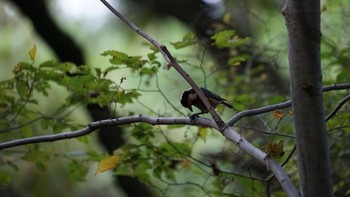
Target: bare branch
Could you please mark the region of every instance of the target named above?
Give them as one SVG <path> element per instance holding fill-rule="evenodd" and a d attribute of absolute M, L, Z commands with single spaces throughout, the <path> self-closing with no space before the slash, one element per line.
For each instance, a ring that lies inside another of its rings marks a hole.
<path fill-rule="evenodd" d="M 158 118 L 154 118 L 149 116 L 141 115 L 142 114 L 134 116 L 120 118 L 96 121 L 91 123 L 86 127 L 75 131 L 56 134 L 39 136 L 31 137 L 9 141 L 0 143 L 0 150 L 13 147 L 22 145 L 29 144 L 44 142 L 50 142 L 67 139 L 75 138 L 86 135 L 96 130 L 101 128 L 114 126 L 128 124 L 144 122 L 153 125 L 177 125 L 181 124 L 194 125 L 206 126 L 211 128 L 218 129 L 214 121 L 209 119 L 203 118 L 198 118 L 192 121 L 187 117 L 178 117 Z"/>
<path fill-rule="evenodd" d="M 229 120 L 227 124 L 231 126 L 232 126 L 242 118 L 245 117 L 247 117 L 273 111 L 277 109 L 281 109 L 286 108 L 291 106 L 291 102 L 290 100 L 282 103 L 272 105 L 259 108 L 249 110 L 245 110 L 241 112 L 240 112 L 235 115 Z"/>
<path fill-rule="evenodd" d="M 334 90 L 350 89 L 350 83 L 347 83 L 343 84 L 335 84 L 327 86 L 324 86 L 323 88 L 323 92 L 326 92 Z"/>
<path fill-rule="evenodd" d="M 157 118 L 153 118 L 148 116 L 142 115 L 138 115 L 136 116 L 126 117 L 122 118 L 114 119 L 103 120 L 91 123 L 86 127 L 79 130 L 57 134 L 38 136 L 26 138 L 0 143 L 0 150 L 12 147 L 28 144 L 38 143 L 43 142 L 51 142 L 61 140 L 74 138 L 86 135 L 98 129 L 105 127 L 142 122 L 148 123 L 154 125 L 160 125 L 181 124 L 203 126 L 207 126 L 218 130 L 218 127 L 214 124 L 213 120 L 208 119 L 200 117 L 192 121 L 186 117 L 179 117 Z M 229 125 L 234 124 L 239 120 L 244 117 L 256 115 L 272 111 L 276 109 L 280 109 L 285 108 L 290 106 L 290 100 L 282 103 L 255 109 L 247 110 L 240 112 L 231 118 L 231 119 L 228 123 Z M 323 89 L 324 93 L 333 90 L 350 89 L 350 83 L 348 84 L 336 84 L 329 86 L 325 86 Z M 348 100 L 348 96 L 347 96 L 338 105 Z"/>
<path fill-rule="evenodd" d="M 283 133 L 275 132 L 267 131 L 260 129 L 249 126 L 241 125 L 235 125 L 236 127 L 250 130 L 267 135 L 281 136 L 284 137 L 295 139 L 295 136 L 293 135 Z"/>
<path fill-rule="evenodd" d="M 350 95 L 348 95 L 342 99 L 338 104 L 326 118 L 326 121 L 330 120 L 341 108 L 349 99 L 350 101 Z"/>
<path fill-rule="evenodd" d="M 273 111 L 277 109 L 283 109 L 291 106 L 291 100 L 289 100 L 284 102 L 259 108 L 249 110 L 245 110 L 234 115 L 227 123 L 228 125 L 232 126 L 244 117 L 247 117 L 265 113 Z M 346 83 L 344 84 L 337 84 L 326 86 L 323 87 L 323 92 L 326 92 L 334 90 L 350 89 L 350 83 Z M 346 97 L 339 103 L 340 107 L 346 102 L 350 99 L 350 98 L 346 99 L 348 97 Z"/>

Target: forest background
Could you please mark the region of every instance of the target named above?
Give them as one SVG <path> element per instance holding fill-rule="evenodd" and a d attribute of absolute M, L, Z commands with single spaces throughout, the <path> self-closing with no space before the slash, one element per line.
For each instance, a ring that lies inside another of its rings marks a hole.
<path fill-rule="evenodd" d="M 1 105 L 1 141 L 37 136 L 80 129 L 94 120 L 111 119 L 115 114 L 121 117 L 139 114 L 162 117 L 188 116 L 189 112 L 179 104 L 180 93 L 189 87 L 153 48 L 120 21 L 99 1 L 90 2 L 76 1 L 50 1 L 46 3 L 49 13 L 55 24 L 69 39 L 64 41 L 58 40 L 53 32 L 49 32 L 55 46 L 39 31 L 47 25 L 35 23 L 35 16 L 43 13 L 33 13 L 36 3 L 25 6 L 19 1 L 1 1 L 0 32 L 0 78 L 2 82 Z M 143 124 L 120 127 L 124 132 L 111 128 L 106 132 L 114 136 L 95 133 L 77 139 L 30 145 L 3 150 L 1 157 L 1 183 L 5 193 L 36 196 L 41 193 L 76 195 L 100 193 L 113 195 L 123 193 L 128 196 L 128 190 L 113 187 L 112 172 L 98 172 L 98 165 L 110 158 L 118 168 L 113 173 L 119 175 L 119 183 L 131 176 L 149 184 L 155 190 L 150 193 L 172 196 L 182 191 L 197 197 L 198 192 L 209 195 L 236 195 L 259 196 L 270 192 L 275 196 L 284 195 L 276 181 L 271 181 L 266 168 L 244 154 L 215 131 L 203 127 L 175 126 L 151 126 Z M 141 1 L 119 1 L 113 3 L 119 10 L 155 39 L 168 46 L 172 54 L 198 84 L 215 91 L 234 105 L 234 110 L 219 108 L 219 112 L 225 120 L 242 111 L 284 102 L 290 99 L 289 88 L 287 32 L 281 10 L 284 2 L 264 1 L 258 3 L 241 1 L 212 2 L 193 8 L 196 4 L 175 5 L 145 4 Z M 347 1 L 321 1 L 321 27 L 322 36 L 321 55 L 324 86 L 349 82 L 349 9 Z M 297 166 L 291 109 L 287 108 L 246 118 L 234 125 L 238 132 L 259 148 L 272 154 L 284 152 L 283 156 L 276 158 L 278 162 L 285 163 L 285 170 L 298 186 Z M 334 190 L 339 196 L 349 194 L 349 123 L 348 106 L 344 105 L 327 124 L 333 171 Z M 33 93 L 27 84 L 36 78 L 30 78 L 39 66 L 72 78 L 67 82 L 56 78 L 48 83 L 42 83 Z M 349 94 L 347 90 L 325 93 L 323 101 L 327 115 Z M 98 85 L 90 83 L 88 77 L 86 84 L 90 89 L 86 92 L 79 92 L 83 86 L 81 78 L 75 77 L 88 73 L 101 78 Z M 234 35 L 236 43 L 230 46 L 219 42 L 211 44 L 212 40 L 220 41 L 222 35 L 215 34 L 227 29 L 234 30 L 225 32 Z M 131 173 L 129 167 L 132 162 L 144 163 Z M 109 106 L 111 111 L 102 115 L 95 110 Z M 131 61 L 121 64 L 112 60 L 122 61 L 124 56 L 133 57 Z M 113 139 L 111 145 L 101 145 L 105 139 Z M 271 148 L 279 144 L 283 139 L 283 150 Z M 80 97 L 80 93 L 89 95 L 86 101 Z M 57 60 L 70 63 L 55 63 L 47 60 Z M 184 6 L 182 12 L 176 12 L 178 6 Z M 129 146 L 121 146 L 126 138 Z M 9 80 L 16 80 L 11 88 Z M 75 53 L 74 47 L 78 48 L 79 53 Z M 125 157 L 126 149 L 129 157 Z M 119 162 L 119 157 L 125 159 Z M 111 90 L 104 90 L 108 86 Z"/>

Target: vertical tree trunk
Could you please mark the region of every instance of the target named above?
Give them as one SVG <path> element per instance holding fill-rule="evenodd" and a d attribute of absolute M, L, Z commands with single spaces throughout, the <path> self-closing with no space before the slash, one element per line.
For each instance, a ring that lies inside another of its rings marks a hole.
<path fill-rule="evenodd" d="M 285 18 L 288 31 L 289 47 L 289 57 L 291 84 L 291 90 L 294 119 L 294 124 L 296 135 L 297 145 L 298 163 L 301 185 L 301 192 L 302 196 L 312 197 L 329 196 L 333 196 L 332 187 L 331 172 L 328 143 L 323 102 L 322 85 L 322 75 L 320 61 L 320 40 L 321 36 L 320 27 L 320 0 L 287 0 L 283 12 Z"/>

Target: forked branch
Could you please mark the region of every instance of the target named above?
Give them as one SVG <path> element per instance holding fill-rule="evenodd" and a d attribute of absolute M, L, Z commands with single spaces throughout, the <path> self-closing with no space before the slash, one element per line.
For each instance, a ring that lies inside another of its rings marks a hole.
<path fill-rule="evenodd" d="M 298 196 L 299 194 L 295 187 L 281 166 L 273 159 L 269 157 L 266 153 L 259 149 L 255 147 L 249 142 L 236 132 L 222 120 L 218 113 L 214 109 L 209 103 L 207 99 L 196 83 L 193 80 L 182 68 L 176 61 L 164 45 L 160 45 L 157 41 L 150 36 L 144 32 L 124 16 L 115 9 L 105 0 L 100 1 L 105 4 L 107 8 L 111 10 L 114 14 L 124 22 L 137 33 L 143 37 L 147 40 L 153 45 L 161 52 L 168 63 L 187 81 L 197 94 L 205 105 L 209 111 L 213 118 L 217 126 L 219 131 L 228 139 L 239 147 L 243 151 L 262 163 L 266 165 L 267 168 L 271 170 L 278 180 L 284 190 L 288 196 Z"/>

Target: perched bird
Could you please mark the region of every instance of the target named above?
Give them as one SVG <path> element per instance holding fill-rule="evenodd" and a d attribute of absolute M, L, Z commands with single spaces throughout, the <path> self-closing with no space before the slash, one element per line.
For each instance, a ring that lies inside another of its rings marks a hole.
<path fill-rule="evenodd" d="M 201 112 L 191 115 L 190 118 L 192 119 L 201 114 L 210 112 L 207 109 L 204 104 L 199 97 L 192 88 L 191 88 L 184 91 L 181 96 L 180 101 L 183 106 L 187 108 L 192 112 L 193 112 L 192 105 L 193 105 L 198 108 Z M 226 106 L 226 107 L 233 108 L 233 106 L 229 104 L 226 100 L 222 98 L 218 95 L 205 88 L 201 87 L 201 90 L 207 98 L 212 107 L 216 107 L 217 105 L 222 104 Z"/>

